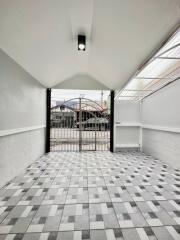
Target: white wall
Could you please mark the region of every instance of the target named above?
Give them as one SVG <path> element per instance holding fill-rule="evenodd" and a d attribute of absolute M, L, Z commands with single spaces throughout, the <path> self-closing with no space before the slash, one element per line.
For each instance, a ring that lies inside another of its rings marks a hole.
<path fill-rule="evenodd" d="M 143 101 L 142 108 L 142 116 L 143 124 L 147 124 L 163 126 L 170 127 L 180 127 L 180 80 L 177 80 L 177 81 L 167 86 L 148 97 Z"/>
<path fill-rule="evenodd" d="M 114 136 L 114 141 L 116 150 L 120 148 L 127 148 L 132 147 L 136 148 L 139 147 L 140 143 L 140 104 L 135 102 L 129 101 L 115 101 L 115 110 L 114 108 L 115 115 L 114 117 L 115 121 L 114 128 L 115 126 L 114 132 L 115 138 Z"/>
<path fill-rule="evenodd" d="M 97 80 L 94 78 L 88 75 L 84 74 L 78 74 L 71 77 L 72 78 L 67 79 L 59 84 L 58 84 L 52 88 L 57 89 L 70 89 L 87 90 L 110 90 L 109 88 L 102 83 Z"/>
<path fill-rule="evenodd" d="M 115 101 L 115 114 L 114 119 L 115 117 L 115 122 L 135 123 L 139 123 L 140 121 L 140 106 L 138 102 L 129 101 L 125 101 L 121 100 L 123 101 Z"/>
<path fill-rule="evenodd" d="M 145 125 L 143 129 L 142 137 L 143 147 L 143 151 L 154 156 L 155 157 L 168 163 L 176 167 L 180 167 L 180 80 L 177 81 L 165 87 L 144 100 L 142 103 L 142 124 Z"/>
<path fill-rule="evenodd" d="M 0 49 L 0 186 L 4 185 L 9 180 L 18 174 L 20 170 L 21 170 L 44 153 L 45 141 L 46 108 L 46 92 L 45 88 L 2 51 Z M 30 128 L 36 128 L 33 130 Z M 17 132 L 14 134 L 11 132 Z"/>

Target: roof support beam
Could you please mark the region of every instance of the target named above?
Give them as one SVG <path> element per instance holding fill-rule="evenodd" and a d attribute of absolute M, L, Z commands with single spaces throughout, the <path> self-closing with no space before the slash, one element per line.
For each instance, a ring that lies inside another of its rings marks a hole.
<path fill-rule="evenodd" d="M 172 60 L 180 60 L 180 57 L 155 57 L 155 59 L 159 59 Z"/>
<path fill-rule="evenodd" d="M 135 91 L 140 92 L 144 92 L 148 91 L 146 92 L 152 91 L 154 90 L 149 90 L 143 89 L 139 90 L 141 89 L 136 90 L 134 89 L 125 89 L 122 91 L 133 91 L 137 92 Z"/>
<path fill-rule="evenodd" d="M 132 98 L 139 97 L 143 97 L 145 95 L 138 96 L 140 95 L 121 95 L 117 98 L 126 97 L 134 97 Z"/>
<path fill-rule="evenodd" d="M 149 80 L 147 79 L 152 80 L 165 80 L 169 79 L 169 80 L 172 78 L 164 77 L 136 77 L 133 79 L 140 79 L 144 80 L 142 79 Z"/>
<path fill-rule="evenodd" d="M 161 53 L 157 56 L 154 56 L 156 57 L 154 58 L 159 57 L 168 52 L 180 46 L 180 43 L 177 44 L 169 48 Z"/>

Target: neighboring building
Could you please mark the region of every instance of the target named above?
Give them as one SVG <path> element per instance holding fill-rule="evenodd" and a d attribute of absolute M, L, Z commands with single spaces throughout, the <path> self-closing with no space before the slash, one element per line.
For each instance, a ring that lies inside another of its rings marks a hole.
<path fill-rule="evenodd" d="M 65 102 L 61 101 L 57 101 L 55 107 L 54 105 L 51 109 L 51 127 L 57 127 L 66 128 L 66 127 L 70 128 L 74 127 L 77 122 L 79 122 L 80 114 L 80 110 L 82 114 L 82 121 L 85 121 L 91 118 L 92 118 L 96 117 L 101 118 L 101 117 L 109 119 L 109 111 L 107 107 L 106 102 L 103 102 L 103 106 L 100 105 L 100 102 L 96 102 L 84 99 L 82 99 L 81 102 L 81 108 L 79 101 L 67 101 Z"/>

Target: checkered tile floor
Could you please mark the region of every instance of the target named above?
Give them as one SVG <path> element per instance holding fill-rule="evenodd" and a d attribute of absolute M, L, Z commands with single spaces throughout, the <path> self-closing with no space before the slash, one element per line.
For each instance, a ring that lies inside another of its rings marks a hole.
<path fill-rule="evenodd" d="M 0 191 L 0 240 L 83 240 L 151 240 L 176 240 L 180 238 L 180 170 L 175 169 L 160 161 L 139 152 L 124 152 L 112 154 L 108 152 L 60 153 L 53 153 L 42 157 L 32 164 L 21 174 L 5 185 Z"/>

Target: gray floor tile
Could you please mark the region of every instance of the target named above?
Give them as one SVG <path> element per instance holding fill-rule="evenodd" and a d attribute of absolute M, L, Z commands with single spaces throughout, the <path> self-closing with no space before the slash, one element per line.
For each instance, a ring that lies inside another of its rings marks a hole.
<path fill-rule="evenodd" d="M 29 240 L 33 239 L 42 240 L 97 240 L 125 240 L 138 239 L 143 240 L 180 239 L 180 171 L 171 167 L 158 160 L 139 152 L 133 151 L 125 151 L 120 153 L 100 152 L 88 152 L 78 153 L 72 152 L 50 153 L 34 162 L 18 176 L 13 179 L 0 190 L 0 240 Z"/>
<path fill-rule="evenodd" d="M 54 231 L 58 231 L 61 218 L 61 216 L 49 216 L 51 217 L 47 217 L 43 230 L 43 231 L 48 232 Z"/>
<path fill-rule="evenodd" d="M 106 234 L 105 230 L 91 230 L 90 232 L 90 236 L 91 240 L 107 240 Z"/>
<path fill-rule="evenodd" d="M 18 220 L 11 230 L 11 233 L 22 233 L 26 232 L 27 229 L 32 220 L 32 217 L 28 217 L 24 218 L 19 218 Z"/>
<path fill-rule="evenodd" d="M 174 239 L 167 230 L 164 226 L 162 227 L 154 227 L 152 228 L 158 240 L 162 240 L 160 239 L 167 240 L 174 240 Z"/>

